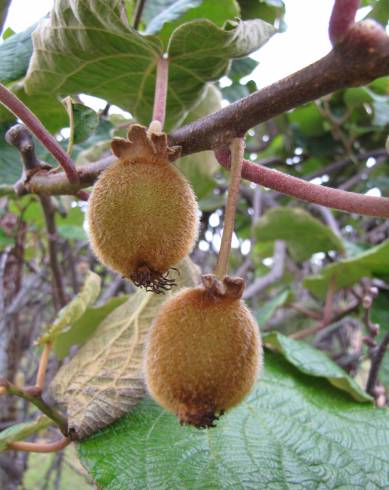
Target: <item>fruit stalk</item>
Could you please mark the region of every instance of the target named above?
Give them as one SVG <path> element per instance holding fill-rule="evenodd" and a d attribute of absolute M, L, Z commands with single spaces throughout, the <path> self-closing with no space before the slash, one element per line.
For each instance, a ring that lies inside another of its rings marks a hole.
<path fill-rule="evenodd" d="M 167 57 L 161 56 L 158 60 L 157 65 L 157 69 L 155 91 L 153 111 L 152 120 L 152 124 L 158 121 L 160 123 L 159 128 L 155 128 L 155 130 L 158 129 L 158 132 L 162 131 L 165 122 L 166 110 L 166 105 L 168 86 L 168 75 L 169 61 Z"/>
<path fill-rule="evenodd" d="M 231 248 L 231 242 L 234 229 L 236 208 L 239 195 L 239 191 L 245 144 L 243 138 L 235 138 L 230 145 L 231 157 L 231 171 L 227 202 L 226 206 L 223 231 L 220 250 L 218 260 L 215 269 L 215 274 L 220 280 L 227 274 L 229 257 Z"/>

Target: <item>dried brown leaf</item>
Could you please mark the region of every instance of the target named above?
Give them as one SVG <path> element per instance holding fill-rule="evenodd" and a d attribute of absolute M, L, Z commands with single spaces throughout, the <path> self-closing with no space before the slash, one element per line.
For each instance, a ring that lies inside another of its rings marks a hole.
<path fill-rule="evenodd" d="M 50 385 L 51 395 L 61 404 L 67 408 L 69 428 L 81 438 L 88 437 L 97 430 L 109 424 L 131 410 L 140 400 L 145 393 L 142 371 L 142 358 L 145 339 L 151 323 L 161 305 L 172 293 L 158 295 L 139 290 L 128 299 L 128 301 L 117 308 L 104 320 L 90 339 L 77 353 L 70 362 L 61 368 Z M 179 288 L 195 285 L 198 281 L 198 273 L 196 267 L 188 258 L 178 265 L 178 271 L 171 273 L 177 283 L 176 292 Z"/>

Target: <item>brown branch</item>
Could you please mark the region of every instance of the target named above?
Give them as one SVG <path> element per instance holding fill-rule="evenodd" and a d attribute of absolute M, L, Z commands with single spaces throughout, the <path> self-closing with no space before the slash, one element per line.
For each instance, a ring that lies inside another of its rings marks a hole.
<path fill-rule="evenodd" d="M 55 452 L 63 449 L 69 445 L 73 441 L 65 436 L 57 441 L 49 443 L 39 442 L 35 443 L 31 442 L 20 441 L 16 441 L 8 444 L 7 449 L 11 450 L 20 451 L 30 452 L 45 453 Z"/>
<path fill-rule="evenodd" d="M 0 83 L 0 102 L 20 119 L 41 142 L 54 157 L 63 168 L 70 182 L 76 184 L 78 183 L 78 175 L 74 164 L 67 153 L 62 148 L 55 139 L 48 131 L 39 120 L 21 100 L 16 97 L 13 93 Z"/>
<path fill-rule="evenodd" d="M 382 27 L 370 20 L 353 25 L 341 43 L 337 44 L 329 54 L 305 68 L 216 112 L 172 132 L 169 139 L 169 145 L 181 145 L 183 155 L 216 148 L 230 142 L 234 137 L 241 136 L 249 129 L 295 107 L 343 88 L 363 85 L 389 73 L 389 39 Z"/>

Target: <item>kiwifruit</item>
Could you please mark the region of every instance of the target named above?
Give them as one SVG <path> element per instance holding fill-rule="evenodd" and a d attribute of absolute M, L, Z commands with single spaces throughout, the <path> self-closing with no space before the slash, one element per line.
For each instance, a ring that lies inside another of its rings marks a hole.
<path fill-rule="evenodd" d="M 150 394 L 162 407 L 178 416 L 182 424 L 188 424 L 201 428 L 214 426 L 214 421 L 227 410 L 241 402 L 251 389 L 257 377 L 262 361 L 262 349 L 258 326 L 250 312 L 241 299 L 244 286 L 244 279 L 227 277 L 221 283 L 212 275 L 203 276 L 203 287 L 187 288 L 172 296 L 160 309 L 151 327 L 145 353 L 144 366 L 146 384 Z"/>
<path fill-rule="evenodd" d="M 191 251 L 197 236 L 197 203 L 193 192 L 188 182 L 171 163 L 180 155 L 180 147 L 168 147 L 166 133 L 148 133 L 145 127 L 135 124 L 129 128 L 128 140 L 116 139 L 112 140 L 112 151 L 119 158 L 101 174 L 92 191 L 88 205 L 88 224 L 91 247 L 99 260 L 108 267 L 133 281 L 137 285 L 158 293 L 171 288 L 173 281 L 168 278 L 168 271 Z"/>

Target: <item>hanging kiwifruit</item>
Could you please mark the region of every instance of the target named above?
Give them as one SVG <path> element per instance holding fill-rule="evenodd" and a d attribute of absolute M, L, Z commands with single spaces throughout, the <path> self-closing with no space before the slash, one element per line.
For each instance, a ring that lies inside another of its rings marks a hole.
<path fill-rule="evenodd" d="M 182 424 L 189 424 L 200 428 L 213 426 L 215 420 L 226 410 L 238 404 L 248 393 L 256 380 L 262 361 L 262 349 L 258 326 L 250 312 L 241 299 L 244 286 L 244 279 L 227 277 L 221 282 L 212 275 L 203 276 L 203 287 L 183 289 L 165 302 L 152 324 L 146 348 L 144 365 L 146 385 L 152 397 L 163 407 L 178 416 Z"/>
<path fill-rule="evenodd" d="M 168 271 L 191 251 L 197 236 L 197 203 L 190 185 L 171 163 L 180 155 L 180 147 L 167 147 L 167 137 L 165 133 L 147 133 L 147 128 L 134 124 L 129 129 L 128 140 L 116 139 L 112 140 L 112 151 L 119 159 L 102 173 L 94 187 L 88 203 L 88 223 L 90 242 L 93 250 L 99 260 L 108 267 L 133 281 L 135 285 L 157 292 L 171 288 L 173 281 L 168 278 Z"/>

